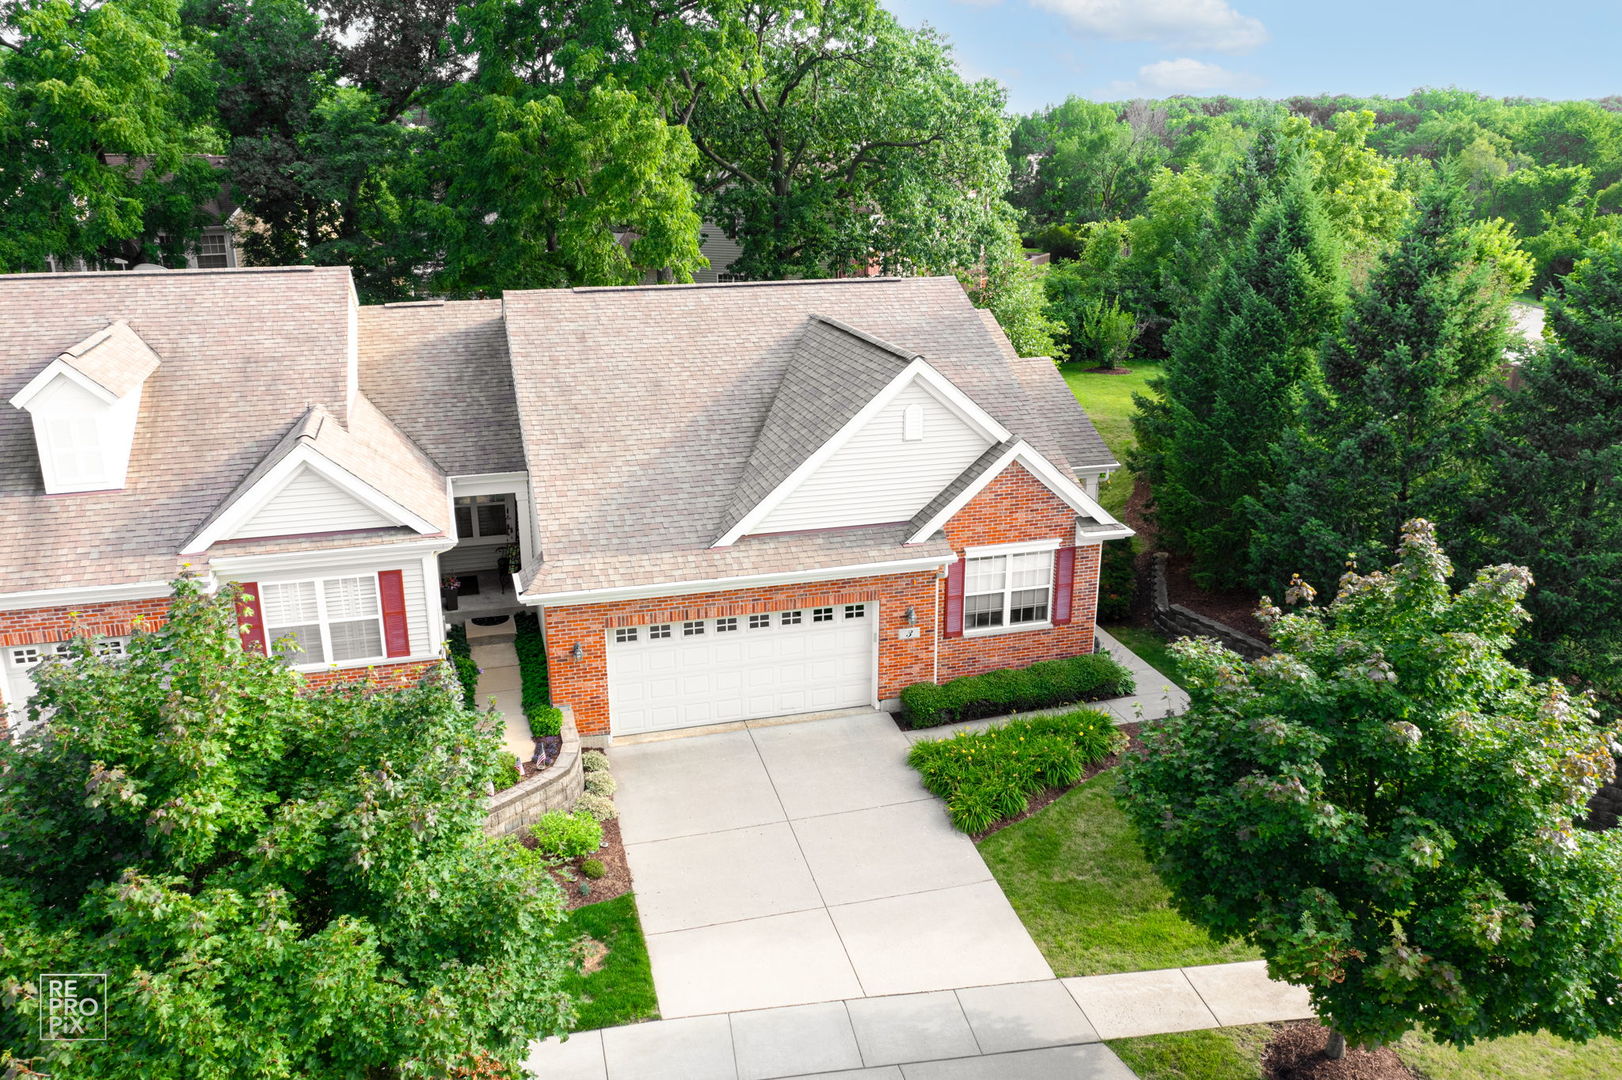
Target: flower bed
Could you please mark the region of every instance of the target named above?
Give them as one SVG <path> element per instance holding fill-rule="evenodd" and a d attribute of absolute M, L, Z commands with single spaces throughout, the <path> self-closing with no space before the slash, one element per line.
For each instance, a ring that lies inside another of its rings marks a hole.
<path fill-rule="evenodd" d="M 446 645 L 451 663 L 458 677 L 464 702 L 469 709 L 477 709 L 476 691 L 479 669 L 473 659 L 465 625 L 457 624 L 449 627 L 446 637 Z"/>
<path fill-rule="evenodd" d="M 908 755 L 908 763 L 919 772 L 926 789 L 945 800 L 953 824 L 965 833 L 981 833 L 1000 821 L 1025 813 L 1033 796 L 1050 788 L 1067 787 L 1081 781 L 1088 767 L 1115 753 L 1125 739 L 1107 714 L 1085 709 L 1059 715 L 1015 719 L 979 732 L 962 732 L 952 738 L 915 742 Z"/>
<path fill-rule="evenodd" d="M 1042 661 L 1025 668 L 1005 669 L 954 679 L 944 684 L 919 683 L 906 687 L 900 694 L 903 718 L 911 729 L 926 728 L 948 723 L 1129 695 L 1136 689 L 1131 672 L 1104 654 L 1097 653 L 1058 660 Z"/>

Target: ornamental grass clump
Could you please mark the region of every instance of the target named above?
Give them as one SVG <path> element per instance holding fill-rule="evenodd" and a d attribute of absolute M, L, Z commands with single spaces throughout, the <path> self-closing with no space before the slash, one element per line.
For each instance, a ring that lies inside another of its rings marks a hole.
<path fill-rule="evenodd" d="M 1025 813 L 1031 796 L 1049 788 L 1070 786 L 1080 781 L 1087 767 L 1118 751 L 1124 740 L 1107 715 L 1092 710 L 1079 710 L 1061 715 L 1013 720 L 977 733 L 961 733 L 949 739 L 919 741 L 907 757 L 928 790 L 945 800 L 953 825 L 967 833 L 981 833 L 999 821 Z"/>

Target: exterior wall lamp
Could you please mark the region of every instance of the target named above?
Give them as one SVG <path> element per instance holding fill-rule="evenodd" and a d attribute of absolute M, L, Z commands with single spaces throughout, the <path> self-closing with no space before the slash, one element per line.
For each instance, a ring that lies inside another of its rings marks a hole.
<path fill-rule="evenodd" d="M 918 620 L 915 607 L 908 607 L 903 618 L 905 623 L 909 626 L 916 625 Z"/>
<path fill-rule="evenodd" d="M 582 643 L 576 642 L 570 652 L 570 658 L 577 661 L 583 659 L 585 651 Z"/>

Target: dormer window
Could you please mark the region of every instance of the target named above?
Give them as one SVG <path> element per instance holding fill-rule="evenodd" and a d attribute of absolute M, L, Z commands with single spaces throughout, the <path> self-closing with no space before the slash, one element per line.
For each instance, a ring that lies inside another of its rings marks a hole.
<path fill-rule="evenodd" d="M 11 399 L 11 405 L 30 412 L 46 493 L 53 494 L 119 489 L 125 486 L 144 381 L 161 364 L 157 355 L 125 322 L 115 322 L 61 353 Z"/>

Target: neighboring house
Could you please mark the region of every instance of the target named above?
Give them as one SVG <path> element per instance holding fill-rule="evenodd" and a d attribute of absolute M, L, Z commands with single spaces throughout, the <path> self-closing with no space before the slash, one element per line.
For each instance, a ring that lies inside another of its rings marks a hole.
<path fill-rule="evenodd" d="M 246 264 L 237 245 L 232 223 L 240 212 L 232 197 L 229 180 L 223 180 L 215 196 L 199 208 L 199 216 L 204 222 L 195 235 L 188 237 L 183 246 L 189 267 L 203 269 L 233 268 Z M 126 261 L 112 261 L 99 264 L 82 258 L 67 259 L 51 256 L 46 261 L 51 272 L 80 272 L 100 270 L 116 271 L 137 269 Z M 201 155 L 218 169 L 225 170 L 229 159 L 221 155 Z M 124 165 L 130 160 L 127 155 L 107 154 L 104 159 L 108 165 Z M 145 170 L 137 163 L 137 173 Z"/>
<path fill-rule="evenodd" d="M 1098 478 L 1117 466 L 1049 360 L 1018 358 L 995 323 L 949 277 L 509 292 L 504 300 L 359 306 L 344 268 L 300 268 L 0 277 L 0 397 L 16 408 L 0 410 L 0 683 L 14 711 L 27 699 L 32 668 L 77 633 L 102 634 L 115 652 L 135 627 L 163 619 L 169 580 L 188 566 L 217 586 L 239 581 L 258 601 L 240 610 L 245 647 L 279 647 L 313 681 L 410 682 L 442 654 L 445 625 L 440 579 L 449 574 L 481 590 L 456 617 L 528 606 L 541 617 L 554 695 L 587 738 L 892 702 L 906 684 L 1092 651 L 1100 542 L 1130 534 L 1095 502 Z M 508 580 L 493 571 L 513 544 L 520 570 Z"/>

